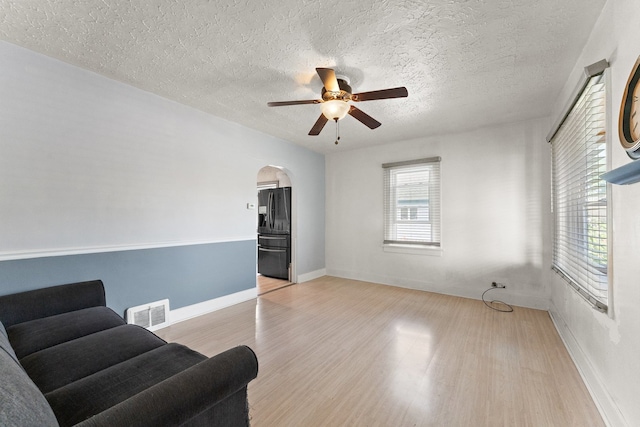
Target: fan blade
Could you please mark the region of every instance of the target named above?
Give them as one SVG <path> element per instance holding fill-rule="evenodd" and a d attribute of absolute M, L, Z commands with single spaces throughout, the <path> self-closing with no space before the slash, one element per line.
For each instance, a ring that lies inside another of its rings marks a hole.
<path fill-rule="evenodd" d="M 308 135 L 312 136 L 316 136 L 320 134 L 321 131 L 327 122 L 329 120 L 322 113 L 310 131 Z"/>
<path fill-rule="evenodd" d="M 339 92 L 340 88 L 335 74 L 334 70 L 329 68 L 316 68 L 316 70 L 323 83 L 324 87 L 327 91 L 335 92 Z"/>
<path fill-rule="evenodd" d="M 271 107 L 282 106 L 296 105 L 309 104 L 315 104 L 323 102 L 320 100 L 301 100 L 299 101 L 292 101 L 272 102 L 268 102 L 267 106 Z"/>
<path fill-rule="evenodd" d="M 397 87 L 388 89 L 352 94 L 351 100 L 356 102 L 383 99 L 406 97 L 408 96 L 408 92 L 406 87 Z"/>
<path fill-rule="evenodd" d="M 351 106 L 349 112 L 350 115 L 358 120 L 371 129 L 374 129 L 382 125 L 376 120 L 354 106 Z"/>

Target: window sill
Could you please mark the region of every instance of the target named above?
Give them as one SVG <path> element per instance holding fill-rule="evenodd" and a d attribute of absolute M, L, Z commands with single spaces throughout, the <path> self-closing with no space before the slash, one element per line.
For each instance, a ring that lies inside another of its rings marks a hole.
<path fill-rule="evenodd" d="M 441 247 L 429 246 L 416 245 L 404 244 L 383 244 L 383 250 L 384 252 L 409 254 L 431 256 L 436 256 L 441 257 L 443 251 Z"/>

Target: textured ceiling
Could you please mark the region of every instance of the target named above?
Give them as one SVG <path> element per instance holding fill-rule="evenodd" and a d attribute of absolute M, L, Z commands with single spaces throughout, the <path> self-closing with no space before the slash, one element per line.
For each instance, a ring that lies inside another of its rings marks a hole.
<path fill-rule="evenodd" d="M 327 152 L 451 132 L 548 115 L 606 0 L 320 0 L 286 0 L 263 2 L 248 0 L 153 0 L 137 2 L 126 0 L 0 0 L 0 38 L 260 131 L 321 152 Z M 350 78 L 354 93 L 406 85 L 409 98 L 360 102 L 358 107 L 381 122 L 383 126 L 372 131 L 349 116 L 340 122 L 341 144 L 334 146 L 335 127 L 329 122 L 319 137 L 306 135 L 320 114 L 319 104 L 268 108 L 267 101 L 319 99 L 322 83 L 314 71 L 316 67 L 331 67 Z"/>

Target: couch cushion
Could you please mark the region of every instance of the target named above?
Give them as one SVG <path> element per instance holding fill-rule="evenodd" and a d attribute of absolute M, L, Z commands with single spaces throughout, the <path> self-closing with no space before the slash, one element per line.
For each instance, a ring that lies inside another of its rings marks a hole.
<path fill-rule="evenodd" d="M 21 359 L 37 351 L 84 336 L 97 332 L 125 324 L 126 322 L 112 310 L 106 307 L 93 307 L 89 308 L 39 319 L 17 324 L 7 328 L 8 336 L 17 355 Z"/>
<path fill-rule="evenodd" d="M 152 386 L 206 359 L 203 355 L 181 345 L 172 343 L 155 349 L 57 389 L 45 395 L 62 426 L 73 425 L 107 409 Z"/>
<path fill-rule="evenodd" d="M 44 394 L 89 375 L 166 344 L 167 343 L 147 330 L 134 325 L 121 325 L 54 346 L 42 350 L 20 359 L 21 365 Z"/>
<path fill-rule="evenodd" d="M 0 350 L 0 426 L 28 426 L 39 427 L 58 426 L 54 413 L 42 394 L 17 362 L 5 350 Z M 3 336 L 0 332 L 0 340 Z"/>

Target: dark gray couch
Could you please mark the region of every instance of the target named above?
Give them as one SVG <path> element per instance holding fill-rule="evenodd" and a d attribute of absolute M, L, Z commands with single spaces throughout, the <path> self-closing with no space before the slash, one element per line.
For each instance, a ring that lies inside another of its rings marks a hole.
<path fill-rule="evenodd" d="M 0 426 L 200 426 L 243 426 L 249 424 L 247 384 L 257 376 L 258 362 L 250 347 L 239 346 L 210 358 L 179 344 L 167 343 L 146 329 L 126 324 L 122 318 L 106 306 L 103 283 L 98 280 L 52 287 L 0 297 Z"/>

